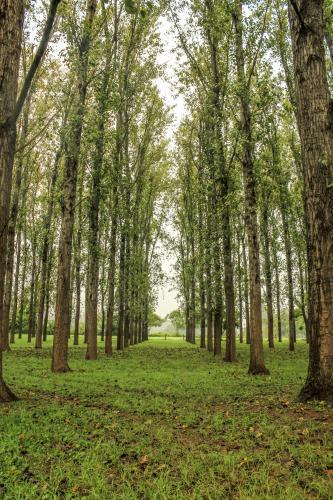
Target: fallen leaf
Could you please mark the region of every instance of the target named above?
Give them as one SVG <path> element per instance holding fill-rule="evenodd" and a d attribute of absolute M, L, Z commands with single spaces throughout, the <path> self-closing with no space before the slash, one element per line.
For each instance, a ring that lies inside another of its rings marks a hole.
<path fill-rule="evenodd" d="M 140 460 L 140 465 L 144 465 L 148 463 L 148 457 L 147 455 L 143 455 Z"/>

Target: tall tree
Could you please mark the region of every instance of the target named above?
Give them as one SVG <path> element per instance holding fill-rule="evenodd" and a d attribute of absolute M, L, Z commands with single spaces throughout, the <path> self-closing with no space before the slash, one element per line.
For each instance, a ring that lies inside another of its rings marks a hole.
<path fill-rule="evenodd" d="M 333 228 L 333 147 L 332 102 L 328 84 L 324 44 L 324 32 L 323 1 L 308 1 L 303 0 L 289 2 L 289 17 L 293 51 L 294 73 L 296 87 L 297 107 L 304 174 L 304 188 L 308 261 L 309 297 L 309 318 L 310 354 L 308 376 L 300 395 L 301 399 L 305 400 L 314 398 L 333 401 Z"/>

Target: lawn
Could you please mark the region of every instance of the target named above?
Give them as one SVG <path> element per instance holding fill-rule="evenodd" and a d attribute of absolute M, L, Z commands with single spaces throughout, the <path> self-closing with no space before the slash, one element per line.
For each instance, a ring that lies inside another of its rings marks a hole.
<path fill-rule="evenodd" d="M 52 374 L 50 370 L 50 342 L 40 353 L 28 347 L 25 339 L 17 343 L 12 353 L 6 354 L 6 379 L 21 399 L 17 403 L 0 406 L 0 499 L 19 499 L 87 498 L 96 499 L 265 499 L 274 498 L 295 499 L 314 498 L 333 499 L 333 410 L 323 403 L 299 404 L 296 397 L 306 373 L 307 348 L 304 342 L 297 342 L 295 353 L 289 353 L 286 344 L 278 345 L 274 353 L 266 350 L 266 361 L 272 375 L 264 377 L 247 376 L 248 346 L 238 346 L 238 364 L 227 364 L 195 346 L 188 345 L 181 339 L 154 339 L 106 359 L 101 344 L 99 361 L 84 361 L 84 350 L 82 346 L 70 350 L 72 373 Z"/>

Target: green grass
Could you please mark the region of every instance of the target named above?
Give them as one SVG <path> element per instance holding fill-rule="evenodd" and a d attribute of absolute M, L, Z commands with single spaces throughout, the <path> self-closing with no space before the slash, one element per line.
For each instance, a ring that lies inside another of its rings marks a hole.
<path fill-rule="evenodd" d="M 0 499 L 19 499 L 87 498 L 96 499 L 265 499 L 274 498 L 295 499 L 314 498 L 333 499 L 333 453 L 333 410 L 322 403 L 300 404 L 295 400 L 306 373 L 307 348 L 303 342 L 298 342 L 294 354 L 288 352 L 286 344 L 278 346 L 274 353 L 266 352 L 267 365 L 272 373 L 269 377 L 251 377 L 247 375 L 248 346 L 239 346 L 237 364 L 231 365 L 215 359 L 208 353 L 175 338 L 166 340 L 162 338 L 152 340 L 106 359 L 102 351 L 97 362 L 85 361 L 82 346 L 70 350 L 72 373 L 53 375 L 50 371 L 50 343 L 39 353 L 28 347 L 25 339 L 17 343 L 12 353 L 6 354 L 6 379 L 22 400 L 17 403 L 0 406 Z"/>

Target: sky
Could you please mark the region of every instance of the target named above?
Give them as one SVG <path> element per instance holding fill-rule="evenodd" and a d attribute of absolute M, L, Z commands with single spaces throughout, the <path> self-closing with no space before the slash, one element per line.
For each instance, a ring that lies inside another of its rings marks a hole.
<path fill-rule="evenodd" d="M 166 78 L 160 79 L 156 82 L 161 95 L 168 106 L 172 107 L 172 115 L 173 119 L 168 131 L 168 134 L 172 145 L 172 137 L 174 132 L 177 128 L 185 111 L 185 104 L 182 96 L 178 95 L 175 84 L 177 80 L 176 72 L 177 62 L 173 49 L 176 47 L 176 39 L 174 30 L 170 22 L 163 16 L 160 21 L 159 25 L 159 29 L 163 46 L 163 50 L 158 59 L 158 62 L 165 65 Z M 173 272 L 176 256 L 167 252 L 163 252 L 162 259 L 162 269 L 165 275 L 171 279 L 167 282 L 160 286 L 158 296 L 158 304 L 155 310 L 159 316 L 164 317 L 170 312 L 178 308 L 177 295 L 177 290 L 173 288 L 171 284 Z"/>

